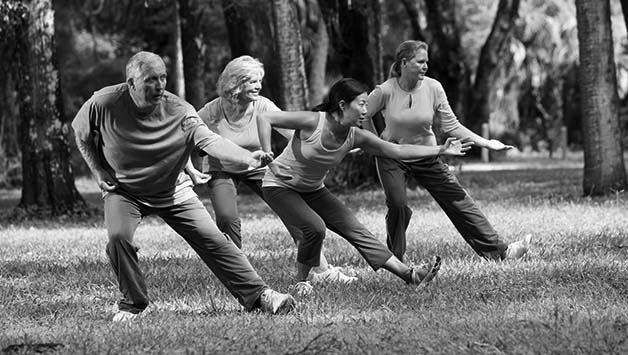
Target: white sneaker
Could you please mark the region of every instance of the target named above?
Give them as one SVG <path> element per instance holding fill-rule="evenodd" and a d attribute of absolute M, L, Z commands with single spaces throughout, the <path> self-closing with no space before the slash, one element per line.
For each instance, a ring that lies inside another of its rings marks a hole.
<path fill-rule="evenodd" d="M 519 259 L 524 256 L 527 252 L 529 250 L 532 236 L 531 234 L 527 234 L 522 240 L 515 242 L 509 244 L 507 250 L 506 250 L 504 259 Z"/>
<path fill-rule="evenodd" d="M 313 292 L 313 287 L 310 281 L 300 281 L 295 284 L 292 288 L 295 292 L 298 295 L 303 297 L 311 295 Z"/>
<path fill-rule="evenodd" d="M 276 314 L 280 313 L 283 314 L 287 313 L 294 309 L 296 303 L 294 299 L 291 295 L 278 292 L 268 288 L 261 294 L 259 299 L 262 311 L 267 313 Z"/>
<path fill-rule="evenodd" d="M 409 284 L 417 285 L 429 283 L 438 273 L 440 269 L 441 265 L 441 256 L 435 256 L 429 261 L 425 262 L 419 266 L 412 267 L 412 280 Z"/>
<path fill-rule="evenodd" d="M 122 310 L 118 310 L 118 312 L 116 313 L 112 319 L 112 322 L 125 322 L 132 321 L 139 318 L 141 313 L 134 313 L 127 311 Z"/>
<path fill-rule="evenodd" d="M 343 273 L 340 268 L 335 266 L 329 265 L 328 269 L 324 271 L 319 273 L 315 273 L 311 271 L 308 279 L 313 283 L 350 283 L 354 282 L 358 280 L 358 278 L 353 276 L 349 276 Z"/>

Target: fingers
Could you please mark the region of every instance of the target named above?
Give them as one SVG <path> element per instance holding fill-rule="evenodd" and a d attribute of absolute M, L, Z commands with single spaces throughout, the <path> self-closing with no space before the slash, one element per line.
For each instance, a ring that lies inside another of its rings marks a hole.
<path fill-rule="evenodd" d="M 103 180 L 99 185 L 99 186 L 103 191 L 110 192 L 115 190 L 118 188 L 118 184 L 115 182 L 114 182 L 107 180 Z"/>
<path fill-rule="evenodd" d="M 195 181 L 193 181 L 195 185 L 201 185 L 207 183 L 211 179 L 211 175 L 202 173 L 197 175 Z"/>
<path fill-rule="evenodd" d="M 446 139 L 445 146 L 446 146 L 454 144 L 454 143 L 459 140 L 458 139 L 454 137 L 449 137 Z"/>

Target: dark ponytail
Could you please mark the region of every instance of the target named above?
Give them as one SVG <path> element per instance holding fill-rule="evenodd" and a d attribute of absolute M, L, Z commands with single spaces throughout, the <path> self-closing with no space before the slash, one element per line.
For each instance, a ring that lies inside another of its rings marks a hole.
<path fill-rule="evenodd" d="M 349 103 L 362 93 L 368 92 L 368 87 L 361 82 L 351 78 L 343 78 L 338 81 L 331 87 L 327 96 L 322 103 L 312 108 L 312 111 L 317 111 L 331 113 L 339 110 L 339 104 L 341 100 Z"/>

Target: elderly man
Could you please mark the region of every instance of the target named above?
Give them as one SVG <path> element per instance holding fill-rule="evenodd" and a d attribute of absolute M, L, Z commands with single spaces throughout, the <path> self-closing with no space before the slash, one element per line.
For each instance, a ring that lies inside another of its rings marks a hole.
<path fill-rule="evenodd" d="M 109 240 L 106 251 L 117 278 L 122 297 L 118 304 L 118 311 L 112 321 L 123 321 L 135 318 L 147 307 L 149 300 L 143 274 L 139 266 L 136 246 L 133 241 L 134 233 L 144 215 L 156 214 L 185 239 L 218 278 L 247 310 L 258 309 L 271 313 L 284 313 L 293 309 L 295 302 L 292 296 L 274 291 L 263 282 L 242 252 L 220 232 L 202 203 L 192 189 L 193 184 L 184 172 L 190 153 L 194 147 L 216 158 L 237 163 L 244 163 L 256 168 L 268 159 L 262 151 L 251 153 L 210 131 L 190 104 L 165 90 L 166 70 L 164 62 L 158 55 L 148 52 L 139 52 L 130 58 L 126 67 L 126 83 L 106 87 L 96 92 L 81 108 L 72 123 L 76 136 L 77 146 L 103 192 L 105 219 Z"/>

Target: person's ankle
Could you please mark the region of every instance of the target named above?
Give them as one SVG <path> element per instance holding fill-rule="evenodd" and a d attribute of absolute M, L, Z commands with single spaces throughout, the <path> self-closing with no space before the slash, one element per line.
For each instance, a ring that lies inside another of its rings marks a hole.
<path fill-rule="evenodd" d="M 413 281 L 412 274 L 413 272 L 411 268 L 408 268 L 401 276 L 404 281 L 408 284 L 411 284 Z"/>

